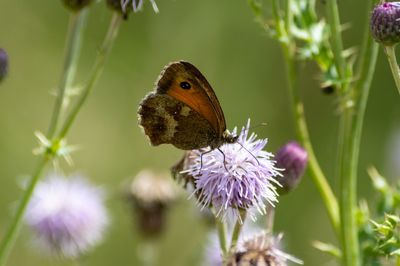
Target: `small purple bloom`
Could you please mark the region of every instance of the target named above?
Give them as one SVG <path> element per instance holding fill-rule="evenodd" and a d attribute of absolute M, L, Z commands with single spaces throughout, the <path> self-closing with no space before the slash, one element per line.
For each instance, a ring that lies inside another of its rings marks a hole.
<path fill-rule="evenodd" d="M 8 72 L 8 62 L 9 64 L 8 56 L 5 50 L 1 48 L 0 49 L 0 82 L 5 78 Z"/>
<path fill-rule="evenodd" d="M 376 41 L 384 44 L 385 45 L 393 45 L 400 42 L 400 2 L 385 2 L 377 5 L 374 9 L 371 16 L 370 23 L 371 32 L 373 37 Z"/>
<path fill-rule="evenodd" d="M 28 206 L 25 220 L 31 229 L 36 233 L 38 242 L 42 247 L 53 253 L 69 258 L 77 257 L 99 243 L 103 236 L 103 233 L 108 223 L 108 216 L 103 201 L 102 191 L 98 188 L 92 186 L 82 178 L 77 176 L 67 178 L 56 174 L 48 175 L 46 180 L 38 184 L 35 190 L 31 201 Z"/>
<path fill-rule="evenodd" d="M 290 191 L 296 187 L 300 181 L 308 162 L 308 156 L 307 151 L 296 142 L 295 141 L 291 141 L 279 149 L 279 150 L 276 154 L 276 167 L 284 169 L 283 176 L 277 179 L 282 186 L 281 189 L 278 189 L 280 193 L 286 193 Z"/>
<path fill-rule="evenodd" d="M 195 189 L 194 194 L 199 198 L 199 204 L 205 207 L 214 206 L 217 210 L 217 215 L 225 216 L 231 210 L 239 217 L 238 209 L 248 209 L 255 207 L 261 215 L 266 213 L 266 203 L 273 205 L 277 201 L 276 185 L 280 185 L 274 178 L 280 174 L 278 169 L 274 167 L 275 162 L 271 160 L 272 154 L 263 150 L 267 143 L 267 139 L 256 140 L 256 136 L 253 132 L 248 138 L 250 120 L 245 128 L 243 128 L 236 143 L 222 145 L 219 150 L 215 149 L 210 152 L 206 149 L 195 150 L 191 154 L 191 163 L 183 172 L 187 173 L 195 178 Z M 236 134 L 236 127 L 233 133 Z"/>

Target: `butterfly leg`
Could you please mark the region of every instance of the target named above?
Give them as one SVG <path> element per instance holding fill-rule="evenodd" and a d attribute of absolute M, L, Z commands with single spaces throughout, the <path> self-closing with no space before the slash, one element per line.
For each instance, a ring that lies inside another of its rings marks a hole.
<path fill-rule="evenodd" d="M 226 162 L 226 158 L 224 152 L 219 148 L 217 148 L 219 152 L 223 155 L 223 159 L 224 167 L 227 172 L 229 172 L 228 168 L 227 170 Z"/>
<path fill-rule="evenodd" d="M 209 149 L 211 150 L 201 153 L 200 157 L 201 161 L 200 162 L 201 167 L 200 168 L 200 172 L 201 172 L 203 165 L 203 155 L 204 155 L 213 151 L 213 149 Z"/>

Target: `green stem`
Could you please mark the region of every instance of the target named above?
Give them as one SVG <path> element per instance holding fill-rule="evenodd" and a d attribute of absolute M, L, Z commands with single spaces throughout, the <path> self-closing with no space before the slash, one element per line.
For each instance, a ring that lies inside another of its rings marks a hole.
<path fill-rule="evenodd" d="M 341 89 L 342 93 L 344 91 L 346 86 L 344 86 L 347 82 L 345 81 L 346 75 L 346 64 L 345 60 L 343 56 L 343 44 L 342 40 L 341 31 L 340 18 L 338 9 L 337 0 L 327 0 L 327 5 L 326 3 L 327 10 L 328 24 L 331 30 L 332 47 L 336 68 L 337 68 L 339 77 L 343 85 Z"/>
<path fill-rule="evenodd" d="M 86 101 L 102 72 L 107 58 L 110 52 L 115 39 L 118 33 L 119 27 L 123 18 L 118 12 L 114 12 L 108 31 L 101 47 L 99 51 L 93 68 L 92 73 L 83 89 L 83 93 L 81 94 L 80 98 L 77 103 L 71 111 L 72 112 L 68 115 L 58 136 L 58 139 L 63 139 L 68 132 L 81 108 Z"/>
<path fill-rule="evenodd" d="M 395 51 L 395 46 L 393 45 L 389 46 L 384 46 L 385 51 L 387 58 L 388 59 L 392 74 L 395 81 L 396 86 L 399 93 L 400 95 L 400 70 L 397 61 Z"/>
<path fill-rule="evenodd" d="M 68 30 L 65 52 L 63 69 L 58 86 L 58 91 L 48 132 L 48 139 L 52 138 L 57 127 L 58 121 L 60 117 L 65 91 L 72 82 L 74 77 L 80 49 L 82 42 L 82 35 L 88 11 L 83 10 L 81 11 L 70 15 L 69 32 Z M 33 175 L 24 194 L 9 228 L 0 245 L 0 265 L 4 265 L 15 242 L 21 227 L 24 214 L 32 195 L 36 185 L 41 175 L 51 158 L 48 154 L 44 154 Z"/>
<path fill-rule="evenodd" d="M 321 196 L 329 217 L 331 223 L 336 233 L 339 235 L 340 227 L 339 209 L 337 201 L 325 176 L 319 165 L 318 161 L 315 155 L 310 139 L 307 127 L 303 104 L 300 98 L 299 92 L 297 88 L 297 69 L 295 59 L 295 43 L 291 38 L 289 34 L 286 38 L 289 42 L 280 42 L 285 59 L 287 68 L 287 80 L 290 98 L 295 124 L 298 139 L 299 139 L 305 149 L 307 150 L 309 158 L 309 172 Z M 279 16 L 279 2 L 276 0 L 272 0 L 272 11 L 276 25 L 280 25 L 281 18 Z M 285 29 L 290 29 L 293 22 L 291 18 L 291 13 L 289 12 L 286 16 L 285 24 Z M 290 9 L 290 2 L 293 0 L 287 0 L 287 10 Z M 278 34 L 283 34 L 282 29 L 278 28 Z"/>
<path fill-rule="evenodd" d="M 269 205 L 267 206 L 266 227 L 266 231 L 269 233 L 273 234 L 274 221 L 275 217 L 275 207 L 271 205 Z"/>
<path fill-rule="evenodd" d="M 323 172 L 315 155 L 310 139 L 305 118 L 304 107 L 300 97 L 299 92 L 296 88 L 296 81 L 297 77 L 296 72 L 296 68 L 294 60 L 288 53 L 287 49 L 284 49 L 288 75 L 288 81 L 289 95 L 291 102 L 295 123 L 298 138 L 303 146 L 307 150 L 308 156 L 308 170 L 321 196 L 329 217 L 331 223 L 336 233 L 339 235 L 340 229 L 339 207 L 335 196 Z"/>
<path fill-rule="evenodd" d="M 61 76 L 58 85 L 58 91 L 56 96 L 56 100 L 54 106 L 51 120 L 47 134 L 47 139 L 52 139 L 55 133 L 61 115 L 64 97 L 66 90 L 70 88 L 74 79 L 76 71 L 79 56 L 82 44 L 82 38 L 84 25 L 86 24 L 86 20 L 88 11 L 86 8 L 78 12 L 71 12 L 69 26 L 69 31 L 66 44 L 64 60 L 64 63 Z"/>
<path fill-rule="evenodd" d="M 364 37 L 358 70 L 358 79 L 351 93 L 353 104 L 353 108 L 346 108 L 344 111 L 341 124 L 341 142 L 339 162 L 339 174 L 341 182 L 340 196 L 342 233 L 341 236 L 343 252 L 343 259 L 344 265 L 353 266 L 361 265 L 361 258 L 359 252 L 358 228 L 356 219 L 357 197 L 357 172 L 363 123 L 370 89 L 375 69 L 378 52 L 378 45 L 370 38 L 368 23 L 364 31 Z M 368 4 L 368 10 L 372 9 L 373 1 L 370 0 Z"/>
<path fill-rule="evenodd" d="M 227 251 L 226 231 L 226 226 L 224 222 L 218 217 L 215 217 L 216 221 L 216 227 L 217 229 L 219 242 L 222 253 L 224 257 L 227 253 L 228 249 Z"/>
<path fill-rule="evenodd" d="M 233 230 L 232 234 L 230 247 L 230 251 L 232 251 L 236 248 L 241 231 L 243 227 L 244 222 L 246 218 L 247 212 L 245 209 L 243 209 L 239 210 L 239 217 L 238 217 Z"/>
<path fill-rule="evenodd" d="M 0 265 L 4 265 L 15 242 L 21 227 L 25 211 L 27 207 L 36 185 L 41 175 L 49 160 L 49 159 L 46 155 L 40 162 L 29 183 L 18 207 L 15 215 L 1 243 L 0 248 Z"/>

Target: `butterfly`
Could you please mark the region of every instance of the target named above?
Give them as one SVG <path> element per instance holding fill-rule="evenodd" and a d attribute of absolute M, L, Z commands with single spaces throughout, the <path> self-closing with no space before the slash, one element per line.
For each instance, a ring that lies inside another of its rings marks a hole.
<path fill-rule="evenodd" d="M 224 114 L 214 91 L 209 83 L 199 70 L 189 62 L 181 61 L 170 63 L 164 68 L 156 82 L 154 90 L 145 96 L 139 105 L 138 113 L 139 119 L 139 125 L 144 129 L 144 133 L 148 136 L 152 145 L 155 146 L 162 144 L 171 144 L 179 149 L 186 150 L 191 150 L 209 147 L 213 150 L 218 148 L 226 143 L 235 143 L 238 138 L 229 132 L 226 128 L 226 124 Z"/>

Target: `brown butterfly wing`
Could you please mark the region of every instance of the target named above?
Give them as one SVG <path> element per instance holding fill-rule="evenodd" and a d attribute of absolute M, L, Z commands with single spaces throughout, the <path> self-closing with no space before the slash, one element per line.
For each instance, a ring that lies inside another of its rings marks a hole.
<path fill-rule="evenodd" d="M 184 61 L 180 61 L 178 62 L 174 62 L 166 66 L 156 84 L 156 91 L 160 94 L 166 94 L 186 104 L 209 122 L 217 135 L 218 139 L 222 139 L 222 135 L 226 128 L 225 118 L 219 102 L 211 86 L 206 79 L 196 67 L 189 63 Z M 181 85 L 183 81 L 190 85 L 190 89 L 183 89 Z"/>
<path fill-rule="evenodd" d="M 185 104 L 166 94 L 160 94 L 153 92 L 146 96 L 140 104 L 138 112 L 139 116 L 139 124 L 142 126 L 152 145 L 156 146 L 165 143 L 170 143 L 180 149 L 187 150 L 197 149 L 209 146 L 218 137 L 208 121 L 195 111 Z"/>

